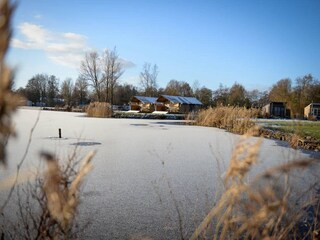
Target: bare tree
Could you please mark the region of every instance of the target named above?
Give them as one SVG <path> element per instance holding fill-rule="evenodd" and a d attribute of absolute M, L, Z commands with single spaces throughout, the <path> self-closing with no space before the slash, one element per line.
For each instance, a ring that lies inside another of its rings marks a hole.
<path fill-rule="evenodd" d="M 142 86 L 145 96 L 156 96 L 157 92 L 157 78 L 159 71 L 158 72 L 158 67 L 155 63 L 152 67 L 151 64 L 152 63 L 146 63 L 143 65 L 143 69 L 141 73 L 140 74 L 140 85 Z"/>
<path fill-rule="evenodd" d="M 85 104 L 86 100 L 87 102 L 88 92 L 88 84 L 86 80 L 83 77 L 79 76 L 75 83 L 74 89 L 73 92 L 73 100 L 74 100 L 76 104 L 81 105 Z"/>
<path fill-rule="evenodd" d="M 248 106 L 249 104 L 248 100 L 246 96 L 246 91 L 244 87 L 242 85 L 235 82 L 229 91 L 228 102 L 231 106 L 240 106 L 238 107 Z"/>
<path fill-rule="evenodd" d="M 291 97 L 292 88 L 291 86 L 292 84 L 291 79 L 287 78 L 286 79 L 282 79 L 277 82 L 277 83 L 273 85 L 269 93 L 269 97 L 271 101 L 285 102 L 289 102 Z"/>
<path fill-rule="evenodd" d="M 293 98 L 292 109 L 294 110 L 294 114 L 299 118 L 303 117 L 304 111 L 304 107 L 305 107 L 313 101 L 314 97 L 315 96 L 312 96 L 313 91 L 311 90 L 313 89 L 315 85 L 315 81 L 314 77 L 310 74 L 308 74 L 302 77 L 298 77 L 295 81 L 295 85 L 296 85 L 293 89 L 293 94 L 292 100 Z"/>
<path fill-rule="evenodd" d="M 195 94 L 194 94 L 196 98 L 197 98 L 202 102 L 205 107 L 212 106 L 213 104 L 213 91 L 210 89 L 204 86 L 203 87 L 197 90 L 196 90 Z"/>
<path fill-rule="evenodd" d="M 99 102 L 102 101 L 102 93 L 101 95 L 102 84 L 103 78 L 101 72 L 101 68 L 99 64 L 100 63 L 99 58 L 99 56 L 97 52 L 93 51 L 93 52 L 86 53 L 84 60 L 81 62 L 80 71 L 80 76 L 84 79 L 88 81 L 89 85 L 93 87 L 96 94 L 96 97 Z"/>
<path fill-rule="evenodd" d="M 73 105 L 72 104 L 72 97 L 74 86 L 71 78 L 68 78 L 62 82 L 61 89 L 61 94 L 64 100 L 64 103 L 69 106 Z"/>
<path fill-rule="evenodd" d="M 180 81 L 173 79 L 169 81 L 164 91 L 166 94 L 171 95 L 188 96 L 193 96 L 193 92 L 192 89 L 188 83 L 184 81 Z"/>
<path fill-rule="evenodd" d="M 112 106 L 114 99 L 114 91 L 118 81 L 121 76 L 124 72 L 123 65 L 122 65 L 115 47 L 112 51 L 106 50 L 103 57 L 102 61 L 103 71 L 103 79 L 105 95 L 105 100 L 106 102 L 110 102 Z"/>
<path fill-rule="evenodd" d="M 121 84 L 116 87 L 115 102 L 115 104 L 120 105 L 127 104 L 129 103 L 131 98 L 138 93 L 136 87 L 130 84 Z"/>
<path fill-rule="evenodd" d="M 46 104 L 49 106 L 53 106 L 57 103 L 57 99 L 59 91 L 59 80 L 56 76 L 52 75 L 51 76 L 47 76 L 47 95 Z"/>

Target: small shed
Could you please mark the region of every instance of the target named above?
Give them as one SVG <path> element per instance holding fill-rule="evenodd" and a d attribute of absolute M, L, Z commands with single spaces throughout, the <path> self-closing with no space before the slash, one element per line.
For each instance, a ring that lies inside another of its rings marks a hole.
<path fill-rule="evenodd" d="M 137 96 L 133 96 L 130 103 L 130 109 L 136 111 L 148 113 L 153 112 L 155 109 L 155 105 L 157 98 L 151 97 Z"/>
<path fill-rule="evenodd" d="M 182 114 L 194 111 L 198 111 L 201 107 L 203 104 L 197 99 L 193 97 L 174 96 L 166 95 L 160 95 L 156 101 L 156 111 L 166 111 L 169 113 L 180 113 Z"/>
<path fill-rule="evenodd" d="M 290 110 L 286 108 L 286 103 L 284 102 L 270 102 L 269 104 L 265 105 L 262 109 L 263 115 L 267 117 L 285 118 L 289 118 L 290 116 Z"/>
<path fill-rule="evenodd" d="M 304 117 L 308 119 L 311 118 L 313 118 L 320 119 L 320 103 L 312 103 L 310 104 L 304 108 Z"/>

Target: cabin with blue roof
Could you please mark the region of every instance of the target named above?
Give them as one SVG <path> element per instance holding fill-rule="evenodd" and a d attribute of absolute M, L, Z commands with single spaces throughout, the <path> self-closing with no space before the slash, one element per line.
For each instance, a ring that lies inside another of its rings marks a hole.
<path fill-rule="evenodd" d="M 130 103 L 130 107 L 131 111 L 134 111 L 146 113 L 150 113 L 154 111 L 155 109 L 155 105 L 157 98 L 152 97 L 138 96 L 133 96 Z"/>
<path fill-rule="evenodd" d="M 203 105 L 199 100 L 194 97 L 175 96 L 167 95 L 162 95 L 157 98 L 155 105 L 156 107 L 156 111 L 162 111 L 170 113 L 178 113 L 183 114 L 191 112 L 199 111 Z"/>

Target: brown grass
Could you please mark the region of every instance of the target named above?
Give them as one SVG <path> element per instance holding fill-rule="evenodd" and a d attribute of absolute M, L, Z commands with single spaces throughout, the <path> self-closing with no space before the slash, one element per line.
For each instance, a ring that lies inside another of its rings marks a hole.
<path fill-rule="evenodd" d="M 258 110 L 254 109 L 249 109 L 237 107 L 225 107 L 221 106 L 221 107 L 210 108 L 205 110 L 200 111 L 195 121 L 196 125 L 213 127 L 222 128 L 234 133 L 243 134 L 247 132 L 251 128 L 255 125 L 250 119 L 258 116 Z"/>
<path fill-rule="evenodd" d="M 92 102 L 94 103 L 90 103 L 86 110 L 87 116 L 90 117 L 108 118 L 110 118 L 112 115 L 112 109 L 110 104 L 105 102 Z"/>
<path fill-rule="evenodd" d="M 226 172 L 225 183 L 225 190 L 222 194 L 220 199 L 208 214 L 193 234 L 191 239 L 196 239 L 206 236 L 206 231 L 208 227 L 214 230 L 214 239 L 303 239 L 318 239 L 313 237 L 319 233 L 319 206 L 320 200 L 319 195 L 315 194 L 319 179 L 319 174 L 314 179 L 314 184 L 309 188 L 300 189 L 297 186 L 294 192 L 295 186 L 290 180 L 295 173 L 312 166 L 317 168 L 315 160 L 303 160 L 293 161 L 270 169 L 248 181 L 249 172 L 257 161 L 260 147 L 261 139 L 256 140 L 250 137 L 251 134 L 245 134 L 237 145 L 230 161 L 229 167 Z M 301 223 L 307 225 L 307 230 L 302 232 Z M 306 211 L 306 207 L 314 209 L 311 215 Z"/>

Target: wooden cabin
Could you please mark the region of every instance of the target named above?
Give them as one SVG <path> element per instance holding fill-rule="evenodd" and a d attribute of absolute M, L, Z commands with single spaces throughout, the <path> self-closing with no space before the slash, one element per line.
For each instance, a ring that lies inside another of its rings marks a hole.
<path fill-rule="evenodd" d="M 166 95 L 160 95 L 156 101 L 156 111 L 164 111 L 170 113 L 180 113 L 182 114 L 194 111 L 198 111 L 202 107 L 202 103 L 197 99 L 193 97 L 174 96 Z"/>
<path fill-rule="evenodd" d="M 130 110 L 142 112 L 146 113 L 150 113 L 154 111 L 155 109 L 155 105 L 157 98 L 151 97 L 137 96 L 133 96 L 130 103 Z"/>
<path fill-rule="evenodd" d="M 320 119 L 320 103 L 312 103 L 310 104 L 304 108 L 304 117 L 307 119 L 313 118 L 316 119 Z"/>
<path fill-rule="evenodd" d="M 286 103 L 282 102 L 270 102 L 270 103 L 266 105 L 262 108 L 262 112 L 265 117 L 278 118 L 290 118 L 290 110 L 286 108 Z"/>

